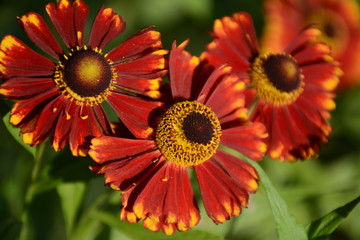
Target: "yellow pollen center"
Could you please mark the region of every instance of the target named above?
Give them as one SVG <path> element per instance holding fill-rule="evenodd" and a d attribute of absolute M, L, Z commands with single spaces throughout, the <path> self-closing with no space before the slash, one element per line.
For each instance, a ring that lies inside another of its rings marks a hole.
<path fill-rule="evenodd" d="M 196 101 L 184 101 L 175 104 L 166 111 L 157 127 L 155 140 L 160 150 L 167 160 L 183 166 L 196 166 L 211 158 L 216 151 L 220 142 L 221 130 L 220 122 L 214 112 L 208 107 Z"/>
<path fill-rule="evenodd" d="M 303 91 L 304 82 L 300 67 L 299 66 L 294 58 L 287 54 L 269 54 L 267 53 L 256 58 L 252 64 L 251 70 L 250 72 L 251 84 L 255 89 L 259 98 L 276 105 L 285 104 L 289 104 L 295 101 Z"/>
<path fill-rule="evenodd" d="M 101 74 L 102 73 L 101 62 L 97 61 L 99 60 L 95 58 L 86 58 L 79 61 L 77 71 L 78 79 L 85 84 L 96 85 L 100 82 Z"/>

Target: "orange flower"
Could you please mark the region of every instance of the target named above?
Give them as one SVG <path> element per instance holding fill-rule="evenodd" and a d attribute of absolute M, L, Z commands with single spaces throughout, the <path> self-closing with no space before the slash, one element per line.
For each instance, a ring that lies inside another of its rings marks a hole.
<path fill-rule="evenodd" d="M 360 9 L 357 1 L 353 0 L 267 0 L 265 3 L 265 27 L 262 42 L 264 48 L 270 51 L 278 51 L 282 49 L 306 26 L 310 24 L 316 24 L 324 34 L 319 38 L 331 46 L 334 58 L 341 63 L 344 74 L 340 80 L 339 89 L 343 90 L 360 83 L 360 55 L 358 54 L 360 51 Z"/>
<path fill-rule="evenodd" d="M 335 109 L 334 95 L 333 91 L 339 82 L 338 77 L 341 73 L 337 63 L 331 58 L 329 46 L 318 41 L 321 32 L 315 28 L 307 28 L 292 40 L 284 49 L 273 52 L 260 53 L 258 46 L 254 27 L 250 16 L 245 13 L 236 13 L 231 17 L 224 17 L 215 21 L 213 33 L 214 39 L 207 47 L 207 51 L 203 53 L 202 58 L 207 59 L 212 65 L 217 66 L 223 63 L 227 63 L 233 68 L 233 72 L 241 76 L 248 85 L 249 89 L 246 93 L 248 105 L 256 104 L 251 114 L 250 120 L 261 122 L 265 124 L 269 134 L 268 140 L 269 144 L 268 153 L 271 158 L 292 161 L 316 156 L 320 150 L 320 144 L 326 142 L 332 129 L 328 121 L 330 117 L 329 111 Z"/>

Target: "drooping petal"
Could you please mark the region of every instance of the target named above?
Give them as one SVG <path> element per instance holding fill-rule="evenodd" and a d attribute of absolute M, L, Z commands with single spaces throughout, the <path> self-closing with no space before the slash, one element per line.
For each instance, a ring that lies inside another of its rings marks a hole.
<path fill-rule="evenodd" d="M 136 217 L 143 220 L 143 225 L 150 230 L 155 231 L 162 229 L 163 232 L 168 235 L 172 235 L 177 228 L 180 231 L 185 231 L 198 224 L 200 218 L 199 211 L 197 207 L 191 187 L 190 181 L 185 168 L 167 161 L 161 168 L 154 171 L 150 179 L 146 181 L 146 185 L 140 184 L 133 189 L 128 198 L 134 202 L 132 209 L 136 216 Z"/>
<path fill-rule="evenodd" d="M 50 76 L 55 65 L 53 62 L 37 53 L 31 49 L 20 40 L 15 37 L 10 35 L 6 35 L 2 40 L 0 46 L 0 70 L 1 74 L 5 79 L 16 76 Z"/>
<path fill-rule="evenodd" d="M 61 0 L 58 4 L 50 3 L 46 6 L 46 10 L 49 16 L 57 31 L 60 35 L 64 41 L 68 48 L 72 48 L 76 46 L 83 46 L 84 34 L 85 27 L 88 14 L 90 8 L 81 0 L 76 0 L 71 4 L 69 0 Z"/>
<path fill-rule="evenodd" d="M 268 135 L 265 127 L 262 123 L 257 122 L 253 123 L 248 123 L 247 125 L 224 129 L 222 131 L 221 141 L 220 144 L 226 146 L 235 150 L 254 160 L 261 160 L 264 156 L 267 150 L 267 146 L 264 140 Z"/>
<path fill-rule="evenodd" d="M 108 154 L 111 150 L 106 152 L 99 146 L 92 146 L 94 147 L 89 153 L 97 157 L 97 162 L 102 164 L 92 166 L 89 168 L 93 171 L 98 174 L 104 174 L 105 178 L 105 183 L 114 189 L 124 191 L 126 191 L 132 187 L 139 184 L 142 181 L 151 173 L 153 169 L 157 167 L 160 157 L 160 151 L 145 151 L 143 150 L 143 152 L 133 156 L 121 159 L 120 158 L 113 160 L 108 161 L 105 159 L 109 158 Z M 113 154 L 116 154 L 116 150 L 112 149 Z"/>
<path fill-rule="evenodd" d="M 217 161 L 221 162 L 225 157 L 232 158 L 232 156 L 224 152 L 219 156 L 218 160 L 211 159 L 195 167 L 196 174 L 205 208 L 210 218 L 216 223 L 223 223 L 231 217 L 238 216 L 241 212 L 243 207 L 247 207 L 248 203 L 249 193 L 255 192 L 257 188 L 257 176 L 252 168 L 247 165 L 244 169 L 241 164 L 236 166 L 238 169 L 230 173 L 221 166 Z M 242 176 L 235 178 L 232 175 L 237 171 L 246 175 Z M 242 177 L 244 177 L 241 181 L 237 180 Z M 238 159 L 236 160 L 240 161 L 242 160 Z"/>
<path fill-rule="evenodd" d="M 123 32 L 125 28 L 125 23 L 119 15 L 115 14 L 111 8 L 101 8 L 98 13 L 93 23 L 88 43 L 90 47 L 95 48 L 103 49 L 108 43 Z"/>
<path fill-rule="evenodd" d="M 98 137 L 103 135 L 99 128 L 93 112 L 90 106 L 84 105 L 82 106 L 77 106 L 76 111 L 75 109 L 74 115 L 71 116 L 72 120 L 72 126 L 70 130 L 69 137 L 70 150 L 74 156 L 86 156 L 88 152 L 90 144 L 91 138 Z"/>
<path fill-rule="evenodd" d="M 19 23 L 24 30 L 27 34 L 30 39 L 38 46 L 47 53 L 56 59 L 59 59 L 59 56 L 63 54 L 63 51 L 61 47 L 50 30 L 48 26 L 45 22 L 41 15 L 32 12 L 18 18 Z"/>
<path fill-rule="evenodd" d="M 62 111 L 64 107 L 63 100 L 61 97 L 57 97 L 46 105 L 43 109 L 39 110 L 39 111 L 35 128 L 33 131 L 24 133 L 23 135 L 23 139 L 25 143 L 31 145 L 31 146 L 40 144 L 52 134 L 56 125 L 56 123 L 61 115 Z"/>
<path fill-rule="evenodd" d="M 151 135 L 154 129 L 149 125 L 149 118 L 154 111 L 161 106 L 160 102 L 149 101 L 136 97 L 125 94 L 119 91 L 114 92 L 108 96 L 108 101 L 117 114 L 121 120 L 136 137 L 145 139 Z"/>

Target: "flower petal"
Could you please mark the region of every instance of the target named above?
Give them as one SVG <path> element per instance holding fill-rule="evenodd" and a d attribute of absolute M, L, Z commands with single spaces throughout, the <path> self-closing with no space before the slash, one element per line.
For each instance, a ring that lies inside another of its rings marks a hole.
<path fill-rule="evenodd" d="M 111 8 L 101 8 L 98 13 L 93 23 L 88 43 L 90 47 L 95 48 L 103 49 L 110 41 L 119 35 L 124 31 L 125 27 L 125 23 L 119 15 L 115 14 Z"/>
<path fill-rule="evenodd" d="M 90 8 L 81 0 L 76 0 L 71 4 L 69 0 L 60 0 L 58 4 L 50 3 L 46 6 L 46 10 L 49 16 L 57 31 L 60 35 L 64 41 L 68 48 L 72 48 L 76 46 L 83 46 L 84 34 L 85 27 L 88 14 Z"/>
<path fill-rule="evenodd" d="M 161 106 L 160 102 L 149 101 L 136 97 L 125 94 L 119 91 L 114 92 L 108 96 L 108 101 L 117 114 L 121 120 L 136 137 L 145 139 L 151 135 L 154 129 L 149 125 L 149 118 L 153 111 L 154 111 Z"/>
<path fill-rule="evenodd" d="M 89 152 L 89 154 L 97 163 L 102 164 L 108 161 L 119 159 L 127 158 L 129 156 L 133 156 L 138 155 L 142 153 L 150 151 L 156 148 L 155 144 L 153 140 L 128 139 L 108 136 L 102 136 L 104 137 L 94 138 L 91 142 L 91 149 Z"/>
<path fill-rule="evenodd" d="M 195 69 L 199 64 L 199 60 L 196 56 L 191 56 L 188 52 L 184 51 L 184 49 L 188 43 L 188 39 L 178 46 L 176 46 L 176 42 L 173 42 L 172 49 L 170 53 L 169 66 L 169 70 L 171 89 L 173 98 L 189 99 L 191 96 L 192 85 L 193 81 L 193 77 Z"/>
<path fill-rule="evenodd" d="M 15 37 L 11 35 L 6 35 L 2 40 L 0 46 L 0 69 L 1 75 L 5 78 L 9 78 L 15 76 L 48 76 L 52 75 L 55 64 L 53 62 L 37 53 L 31 49 L 20 40 Z"/>
<path fill-rule="evenodd" d="M 18 18 L 19 23 L 24 30 L 32 41 L 43 50 L 56 59 L 59 59 L 59 56 L 63 54 L 63 50 L 56 40 L 54 36 L 51 32 L 48 26 L 45 22 L 41 15 L 32 12 Z"/>
<path fill-rule="evenodd" d="M 226 146 L 235 150 L 254 160 L 261 160 L 264 156 L 267 150 L 267 146 L 264 141 L 267 136 L 268 136 L 265 127 L 262 123 L 257 122 L 250 124 L 226 129 L 223 129 L 222 132 L 221 140 L 220 144 Z"/>
<path fill-rule="evenodd" d="M 161 168 L 154 172 L 149 181 L 144 182 L 144 186 L 140 185 L 134 189 L 134 194 L 130 195 L 129 198 L 136 198 L 133 208 L 134 213 L 138 218 L 143 219 L 143 225 L 150 230 L 155 231 L 162 229 L 165 234 L 172 235 L 177 228 L 180 231 L 185 231 L 193 227 L 198 223 L 200 218 L 199 211 L 196 204 L 187 172 L 185 168 L 167 161 Z M 142 189 L 136 197 L 135 195 L 137 188 Z"/>
<path fill-rule="evenodd" d="M 0 86 L 0 94 L 1 94 L 12 100 L 19 100 L 31 98 L 48 90 L 55 87 L 52 78 L 35 78 L 19 77 L 15 77 L 8 80 Z"/>
<path fill-rule="evenodd" d="M 216 223 L 223 223 L 231 217 L 239 216 L 242 207 L 247 207 L 248 203 L 249 193 L 247 190 L 251 185 L 255 188 L 250 192 L 255 192 L 257 188 L 257 179 L 248 176 L 253 176 L 254 170 L 244 176 L 247 180 L 252 181 L 248 184 L 244 185 L 236 180 L 214 159 L 210 159 L 202 164 L 196 166 L 195 169 L 205 209 L 210 218 Z M 224 152 L 223 155 L 230 155 Z"/>

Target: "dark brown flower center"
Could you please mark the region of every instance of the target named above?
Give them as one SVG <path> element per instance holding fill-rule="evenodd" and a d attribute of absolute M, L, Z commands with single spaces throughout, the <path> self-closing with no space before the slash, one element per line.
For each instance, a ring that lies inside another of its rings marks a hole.
<path fill-rule="evenodd" d="M 113 83 L 117 76 L 112 67 L 111 62 L 102 55 L 101 50 L 95 49 L 90 49 L 85 46 L 81 48 L 79 47 L 72 49 L 70 53 L 63 55 L 63 59 L 58 64 L 55 71 L 54 80 L 57 85 L 64 95 L 74 100 L 78 104 L 82 104 L 91 105 L 100 103 L 105 100 L 111 89 L 114 88 Z"/>
<path fill-rule="evenodd" d="M 252 64 L 250 74 L 252 86 L 256 89 L 259 98 L 275 104 L 288 104 L 295 101 L 303 91 L 304 82 L 302 81 L 303 77 L 301 70 L 295 59 L 291 56 L 287 54 L 266 54 L 257 57 Z"/>
<path fill-rule="evenodd" d="M 213 136 L 213 127 L 211 122 L 208 117 L 203 114 L 204 113 L 195 112 L 191 112 L 185 117 L 182 128 L 187 139 L 192 142 L 196 143 L 205 144 L 209 143 Z"/>
<path fill-rule="evenodd" d="M 97 52 L 90 50 L 80 50 L 82 51 L 75 52 L 69 59 L 64 62 L 64 68 L 63 73 L 64 81 L 67 85 L 70 88 L 76 93 L 81 96 L 86 97 L 96 96 L 108 88 L 111 82 L 112 78 L 112 71 L 111 67 L 108 62 L 102 55 Z"/>
<path fill-rule="evenodd" d="M 263 62 L 263 66 L 265 73 L 268 77 L 270 81 L 277 89 L 281 91 L 290 92 L 298 88 L 300 84 L 301 80 L 301 76 L 299 67 L 297 63 L 296 63 L 294 59 L 286 55 L 271 55 Z"/>

